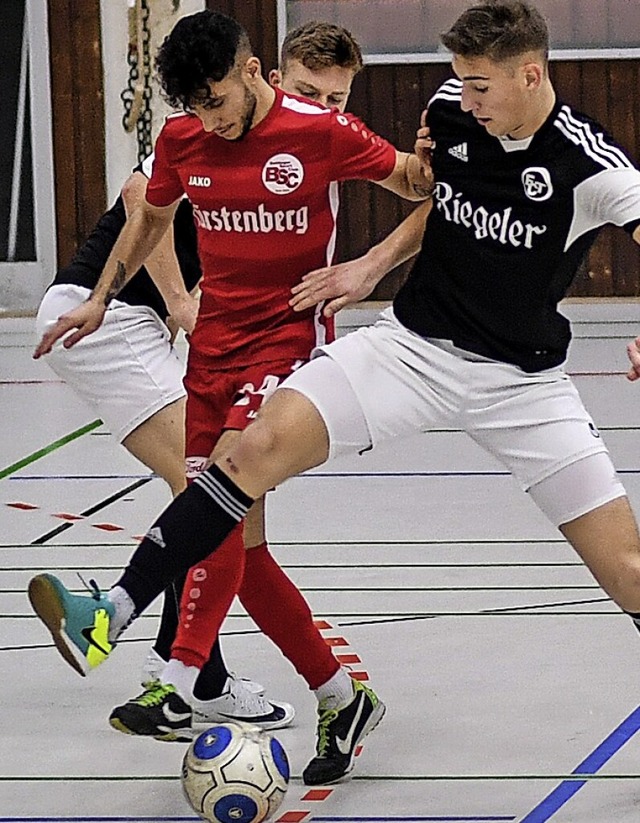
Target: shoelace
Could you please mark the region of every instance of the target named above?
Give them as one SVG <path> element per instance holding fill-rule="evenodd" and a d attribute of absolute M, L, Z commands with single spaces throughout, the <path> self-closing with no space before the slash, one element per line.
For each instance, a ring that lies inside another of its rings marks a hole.
<path fill-rule="evenodd" d="M 92 598 L 98 602 L 99 602 L 107 597 L 103 594 L 95 579 L 89 579 L 88 583 L 78 571 L 77 575 L 84 586 L 89 592 Z M 137 617 L 137 612 L 134 611 L 128 618 L 125 624 L 120 627 L 117 632 L 112 635 L 112 630 L 109 631 L 109 641 L 114 645 L 120 636 L 134 621 Z"/>
<path fill-rule="evenodd" d="M 94 579 L 89 579 L 88 583 L 81 574 L 77 571 L 77 575 L 85 588 L 89 591 L 91 597 L 97 601 L 101 600 L 103 596 L 101 591 L 99 587 Z"/>
<path fill-rule="evenodd" d="M 262 714 L 270 714 L 273 710 L 272 708 L 263 697 L 250 693 L 237 679 L 232 679 L 228 693 L 232 699 L 236 709 L 243 714 L 254 714 L 257 703 L 258 711 Z"/>
<path fill-rule="evenodd" d="M 155 681 L 146 689 L 132 701 L 137 704 L 144 707 L 151 707 L 159 705 L 167 695 L 175 693 L 175 687 L 169 684 L 163 684 L 159 681 Z"/>
<path fill-rule="evenodd" d="M 332 709 L 326 709 L 322 710 L 319 706 L 318 737 L 316 750 L 317 756 L 324 757 L 329 747 L 329 725 L 337 718 L 339 714 L 338 710 Z"/>

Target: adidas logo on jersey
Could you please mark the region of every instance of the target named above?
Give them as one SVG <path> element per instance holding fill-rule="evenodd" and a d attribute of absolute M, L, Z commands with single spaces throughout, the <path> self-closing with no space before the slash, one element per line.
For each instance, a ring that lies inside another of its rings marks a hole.
<path fill-rule="evenodd" d="M 164 540 L 162 532 L 160 527 L 153 527 L 147 533 L 145 537 L 149 540 L 162 548 L 166 548 L 166 544 Z"/>
<path fill-rule="evenodd" d="M 468 145 L 466 141 L 462 143 L 448 149 L 448 153 L 457 159 L 464 162 L 468 162 Z"/>

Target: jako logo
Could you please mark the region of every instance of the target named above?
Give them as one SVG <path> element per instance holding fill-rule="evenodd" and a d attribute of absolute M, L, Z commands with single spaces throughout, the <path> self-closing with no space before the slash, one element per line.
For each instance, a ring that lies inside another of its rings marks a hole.
<path fill-rule="evenodd" d="M 211 178 L 207 176 L 190 175 L 188 182 L 188 186 L 199 187 L 207 187 L 207 188 L 211 186 Z"/>
<path fill-rule="evenodd" d="M 543 167 L 531 167 L 522 171 L 522 181 L 525 193 L 528 198 L 534 201 L 544 201 L 550 198 L 553 193 L 553 188 L 549 171 Z"/>
<path fill-rule="evenodd" d="M 265 187 L 274 194 L 283 195 L 291 193 L 300 186 L 304 178 L 304 170 L 300 161 L 293 155 L 282 153 L 271 157 L 265 164 L 262 171 L 262 181 Z"/>

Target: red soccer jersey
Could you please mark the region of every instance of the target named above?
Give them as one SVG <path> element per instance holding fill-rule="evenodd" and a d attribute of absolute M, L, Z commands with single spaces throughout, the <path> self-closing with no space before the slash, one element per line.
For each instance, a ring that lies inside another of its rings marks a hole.
<path fill-rule="evenodd" d="M 231 368 L 268 360 L 307 358 L 313 346 L 330 340 L 333 332 L 317 309 L 297 314 L 288 305 L 291 289 L 305 273 L 330 264 L 334 253 L 338 202 L 338 181 L 349 179 L 385 180 L 395 166 L 395 149 L 355 118 L 277 91 L 274 105 L 264 119 L 236 143 L 205 131 L 195 114 L 169 116 L 156 143 L 154 168 L 147 190 L 147 201 L 156 206 L 167 206 L 185 193 L 193 204 L 203 276 L 199 319 L 189 345 L 192 362 L 208 362 L 216 368 Z"/>

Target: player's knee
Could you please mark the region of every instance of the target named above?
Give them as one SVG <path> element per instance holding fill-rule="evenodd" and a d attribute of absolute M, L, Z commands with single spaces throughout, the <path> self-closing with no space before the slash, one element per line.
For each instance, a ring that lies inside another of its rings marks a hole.
<path fill-rule="evenodd" d="M 609 594 L 616 604 L 625 611 L 636 613 L 640 612 L 640 553 L 634 553 L 625 558 L 620 574 L 617 575 L 613 585 L 609 586 Z"/>
<path fill-rule="evenodd" d="M 259 415 L 249 427 L 244 430 L 235 450 L 235 458 L 247 465 L 255 466 L 264 465 L 276 460 L 285 447 L 285 437 L 274 421 L 267 417 L 263 417 Z"/>

